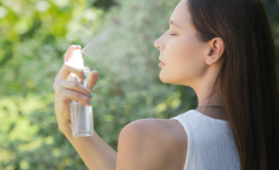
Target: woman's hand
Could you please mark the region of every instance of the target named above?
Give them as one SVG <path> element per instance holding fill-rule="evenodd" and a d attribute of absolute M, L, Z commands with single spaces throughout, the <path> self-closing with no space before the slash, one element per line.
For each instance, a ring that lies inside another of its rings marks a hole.
<path fill-rule="evenodd" d="M 96 83 L 98 79 L 98 72 L 96 71 L 92 71 L 89 75 L 88 80 L 87 78 L 88 84 L 87 88 L 82 86 L 81 84 L 76 81 L 72 80 L 68 80 L 68 76 L 71 76 L 70 73 L 74 73 L 75 74 L 82 80 L 84 80 L 84 73 L 82 69 L 78 68 L 67 62 L 72 57 L 74 49 L 75 50 L 80 49 L 80 46 L 71 45 L 68 49 L 64 56 L 64 64 L 55 78 L 55 82 L 53 83 L 53 87 L 55 91 L 55 110 L 56 116 L 58 123 L 59 128 L 63 133 L 67 131 L 70 127 L 71 129 L 70 120 L 70 116 L 69 103 L 70 99 L 72 99 L 77 100 L 87 105 L 90 105 L 91 97 L 91 92 Z"/>

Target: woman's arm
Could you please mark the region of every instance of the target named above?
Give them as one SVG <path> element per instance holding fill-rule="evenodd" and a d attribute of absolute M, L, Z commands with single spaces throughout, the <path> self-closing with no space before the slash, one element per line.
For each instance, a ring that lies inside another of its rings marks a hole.
<path fill-rule="evenodd" d="M 81 80 L 85 80 L 84 72 L 81 68 L 77 68 L 67 62 L 73 55 L 74 50 L 81 48 L 78 46 L 71 46 L 68 50 L 64 56 L 64 64 L 55 78 L 55 82 L 53 83 L 53 87 L 55 91 L 55 112 L 59 128 L 71 143 L 83 160 L 87 166 L 91 170 L 116 170 L 116 157 L 117 153 L 107 144 L 102 140 L 96 132 L 94 132 L 94 135 L 89 137 L 72 137 L 71 125 L 70 120 L 70 114 L 69 103 L 70 99 L 77 100 L 87 105 L 91 105 L 91 92 L 96 83 L 98 79 L 98 72 L 94 71 L 91 72 L 88 78 L 88 86 L 84 87 L 75 81 L 67 79 L 71 72 L 72 73 L 76 74 Z"/>
<path fill-rule="evenodd" d="M 117 152 L 112 148 L 94 131 L 94 135 L 89 137 L 72 137 L 71 129 L 67 127 L 67 130 L 61 130 L 67 138 L 71 143 L 82 159 L 86 165 L 90 170 L 115 170 L 116 168 L 116 164 Z"/>

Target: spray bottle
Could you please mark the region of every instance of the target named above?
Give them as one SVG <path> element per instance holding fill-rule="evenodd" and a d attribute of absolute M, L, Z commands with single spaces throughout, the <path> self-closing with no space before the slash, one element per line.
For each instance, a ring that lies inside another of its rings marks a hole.
<path fill-rule="evenodd" d="M 75 137 L 84 137 L 93 136 L 94 132 L 93 127 L 93 109 L 92 105 L 90 106 L 86 105 L 79 101 L 75 100 L 70 100 L 69 106 L 70 110 L 70 115 L 72 131 L 72 136 Z M 73 51 L 73 55 L 69 62 L 79 68 L 82 68 L 86 77 L 89 77 L 90 72 L 90 68 L 84 66 L 84 62 L 82 56 L 81 49 L 77 49 Z M 68 80 L 72 80 L 77 81 L 85 87 L 88 88 L 88 81 L 86 78 L 83 82 L 78 76 L 73 73 L 72 72 L 70 76 L 69 76 Z"/>

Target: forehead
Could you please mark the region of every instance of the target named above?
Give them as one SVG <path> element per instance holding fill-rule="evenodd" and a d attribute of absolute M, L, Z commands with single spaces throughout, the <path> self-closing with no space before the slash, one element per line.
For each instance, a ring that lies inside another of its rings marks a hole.
<path fill-rule="evenodd" d="M 172 20 L 177 23 L 181 26 L 185 28 L 187 24 L 188 25 L 192 23 L 191 20 L 191 16 L 188 10 L 187 0 L 181 0 L 177 6 L 175 8 L 170 19 L 171 20 Z"/>

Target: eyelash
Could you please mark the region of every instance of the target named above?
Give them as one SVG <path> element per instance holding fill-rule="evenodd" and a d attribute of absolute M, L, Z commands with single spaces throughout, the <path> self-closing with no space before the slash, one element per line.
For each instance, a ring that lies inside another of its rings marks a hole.
<path fill-rule="evenodd" d="M 168 35 L 174 36 L 177 34 L 170 34 Z M 169 31 L 171 32 L 173 31 L 170 31 L 170 28 Z"/>

